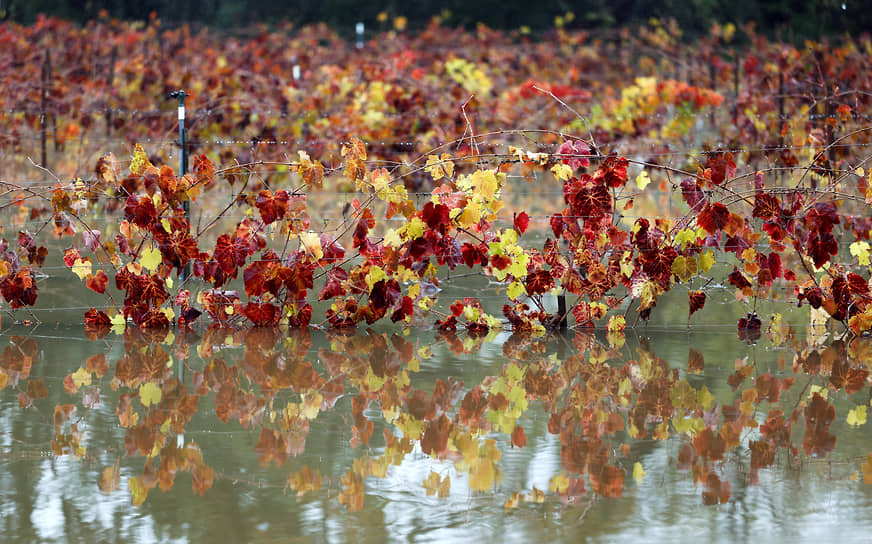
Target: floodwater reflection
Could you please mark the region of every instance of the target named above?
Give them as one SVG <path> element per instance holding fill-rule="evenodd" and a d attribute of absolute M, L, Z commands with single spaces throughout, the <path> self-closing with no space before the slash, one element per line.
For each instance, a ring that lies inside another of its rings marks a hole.
<path fill-rule="evenodd" d="M 58 330 L 6 330 L 7 344 L 0 355 L 1 530 L 6 540 L 269 541 L 302 537 L 332 541 L 485 539 L 506 541 L 640 538 L 650 540 L 670 538 L 747 539 L 761 534 L 800 535 L 864 534 L 872 524 L 864 514 L 872 504 L 872 443 L 866 427 L 872 345 L 865 337 L 818 343 L 785 330 L 772 330 L 755 346 L 721 334 L 524 336 L 378 332 L 331 333 L 254 328 L 245 330 L 211 329 L 202 332 L 89 330 L 84 336 Z"/>

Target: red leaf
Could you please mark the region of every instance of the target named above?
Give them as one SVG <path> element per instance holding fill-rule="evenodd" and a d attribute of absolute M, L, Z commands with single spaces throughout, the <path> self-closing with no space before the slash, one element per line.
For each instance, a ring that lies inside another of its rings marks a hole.
<path fill-rule="evenodd" d="M 689 315 L 693 316 L 692 315 L 696 312 L 700 310 L 704 307 L 706 299 L 706 294 L 701 291 L 689 291 L 688 293 L 690 309 L 689 310 Z"/>
<path fill-rule="evenodd" d="M 601 181 L 606 186 L 612 188 L 618 188 L 627 183 L 627 172 L 628 162 L 626 158 L 622 157 L 608 156 L 593 176 L 594 180 Z"/>
<path fill-rule="evenodd" d="M 585 155 L 590 155 L 590 148 L 583 140 L 568 140 L 562 144 L 558 150 L 558 154 L 564 156 L 562 160 L 574 170 L 584 167 L 590 166 L 590 159 Z"/>
<path fill-rule="evenodd" d="M 752 212 L 752 216 L 757 218 L 768 219 L 775 217 L 781 212 L 781 202 L 776 197 L 763 193 L 758 193 L 755 197 L 755 204 Z"/>
<path fill-rule="evenodd" d="M 155 308 L 153 308 L 144 314 L 137 324 L 144 328 L 166 328 L 170 326 L 170 323 L 166 315 L 161 311 Z"/>
<path fill-rule="evenodd" d="M 447 450 L 447 444 L 449 435 L 453 427 L 453 423 L 443 413 L 437 420 L 428 422 L 427 427 L 421 439 L 421 448 L 424 453 L 432 456 L 440 454 Z"/>
<path fill-rule="evenodd" d="M 259 303 L 249 302 L 243 309 L 243 313 L 249 320 L 253 322 L 255 326 L 273 326 L 277 324 L 280 316 L 280 311 L 278 307 L 269 303 Z"/>
<path fill-rule="evenodd" d="M 528 227 L 530 220 L 530 218 L 526 212 L 522 212 L 514 217 L 514 227 L 517 232 L 521 234 L 525 233 Z"/>
<path fill-rule="evenodd" d="M 707 204 L 697 217 L 697 223 L 710 234 L 715 234 L 725 226 L 729 221 L 729 212 L 725 205 L 719 202 L 712 204 Z"/>
<path fill-rule="evenodd" d="M 865 295 L 870 295 L 870 289 L 867 280 L 858 274 L 852 273 L 847 273 L 847 282 L 850 292 L 854 294 Z"/>
<path fill-rule="evenodd" d="M 704 168 L 711 169 L 711 181 L 717 185 L 722 183 L 728 178 L 734 177 L 736 170 L 736 165 L 731 152 L 722 152 L 718 151 L 709 154 L 705 163 Z"/>
<path fill-rule="evenodd" d="M 794 243 L 798 252 L 802 253 L 804 249 L 807 254 L 812 257 L 815 267 L 819 268 L 830 261 L 831 257 L 837 255 L 838 251 L 838 243 L 832 233 L 828 232 L 820 233 L 815 230 L 810 236 L 803 249 L 800 245 L 798 241 Z"/>
<path fill-rule="evenodd" d="M 96 292 L 101 294 L 105 293 L 106 287 L 108 283 L 108 277 L 103 270 L 100 270 L 96 273 L 97 274 L 87 278 L 86 282 L 86 286 Z"/>
<path fill-rule="evenodd" d="M 513 447 L 523 448 L 527 442 L 527 438 L 524 430 L 522 426 L 516 424 L 515 428 L 511 435 L 511 443 Z"/>
<path fill-rule="evenodd" d="M 401 299 L 401 303 L 391 316 L 391 321 L 396 322 L 400 321 L 413 314 L 414 308 L 414 302 L 409 296 L 405 296 Z"/>
<path fill-rule="evenodd" d="M 464 263 L 471 268 L 476 264 L 486 265 L 488 262 L 488 250 L 487 246 L 483 244 L 475 245 L 468 243 L 464 243 L 461 247 L 461 253 Z"/>
<path fill-rule="evenodd" d="M 527 275 L 525 286 L 528 294 L 542 294 L 554 288 L 555 282 L 550 273 L 550 272 L 543 270 L 538 270 Z"/>
<path fill-rule="evenodd" d="M 151 198 L 147 196 L 139 197 L 135 195 L 130 195 L 126 201 L 125 210 L 125 219 L 142 228 L 148 227 L 157 217 L 157 210 Z"/>
<path fill-rule="evenodd" d="M 733 285 L 739 289 L 743 289 L 751 287 L 752 285 L 744 275 L 742 272 L 737 269 L 733 269 L 735 270 L 728 276 L 729 283 Z"/>
<path fill-rule="evenodd" d="M 64 250 L 64 262 L 67 267 L 72 268 L 77 260 L 82 259 L 81 254 L 76 247 L 72 247 Z"/>
<path fill-rule="evenodd" d="M 702 210 L 705 204 L 707 204 L 707 199 L 704 192 L 694 180 L 690 178 L 687 178 L 681 182 L 682 196 L 684 200 L 691 209 L 691 213 L 697 213 Z"/>
<path fill-rule="evenodd" d="M 244 264 L 244 259 L 242 263 L 238 263 L 237 260 L 234 245 L 229 235 L 225 233 L 220 235 L 216 243 L 216 247 L 213 253 L 213 257 L 220 267 L 223 272 L 228 275 L 235 275 L 238 264 Z"/>
<path fill-rule="evenodd" d="M 818 393 L 814 393 L 811 401 L 805 410 L 806 430 L 803 441 L 803 447 L 807 455 L 822 457 L 835 448 L 836 436 L 829 434 L 829 428 L 835 417 L 835 408 L 831 405 Z"/>
<path fill-rule="evenodd" d="M 604 185 L 597 184 L 592 186 L 583 187 L 575 194 L 571 202 L 573 213 L 582 219 L 586 220 L 593 219 L 599 219 L 612 212 L 612 206 L 611 195 L 607 187 Z"/>
<path fill-rule="evenodd" d="M 7 275 L 0 283 L 0 293 L 9 303 L 12 309 L 16 309 L 25 306 L 31 306 L 36 302 L 37 296 L 37 288 L 31 272 L 31 268 L 23 268 L 13 275 Z"/>
<path fill-rule="evenodd" d="M 424 206 L 421 212 L 421 218 L 427 225 L 427 227 L 444 235 L 449 231 L 450 227 L 449 208 L 442 204 L 435 204 L 429 200 Z"/>
<path fill-rule="evenodd" d="M 347 292 L 342 283 L 348 279 L 348 274 L 346 270 L 338 267 L 335 267 L 328 271 L 328 278 L 324 286 L 320 291 L 318 297 L 319 300 L 326 300 L 338 296 L 344 296 Z"/>
<path fill-rule="evenodd" d="M 85 313 L 85 324 L 93 326 L 107 326 L 111 324 L 110 318 L 108 316 L 105 312 L 96 310 L 95 308 L 92 308 Z"/>
<path fill-rule="evenodd" d="M 491 258 L 491 265 L 495 268 L 499 270 L 504 270 L 512 264 L 512 259 L 504 255 L 496 255 Z"/>
<path fill-rule="evenodd" d="M 731 487 L 729 481 L 720 479 L 714 472 L 710 472 L 703 477 L 703 485 L 702 500 L 704 505 L 712 505 L 723 504 L 727 502 L 731 495 Z"/>
<path fill-rule="evenodd" d="M 270 224 L 275 221 L 284 217 L 288 209 L 289 194 L 284 190 L 279 190 L 274 195 L 268 190 L 261 190 L 256 198 L 255 205 L 258 209 L 265 224 Z"/>

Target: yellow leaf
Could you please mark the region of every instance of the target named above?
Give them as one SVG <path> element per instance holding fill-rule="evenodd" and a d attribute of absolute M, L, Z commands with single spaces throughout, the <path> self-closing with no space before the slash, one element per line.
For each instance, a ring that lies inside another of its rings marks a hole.
<path fill-rule="evenodd" d="M 850 426 L 855 427 L 860 426 L 865 424 L 867 419 L 867 409 L 865 405 L 860 405 L 851 410 L 850 410 L 847 416 L 847 422 Z"/>
<path fill-rule="evenodd" d="M 516 508 L 521 502 L 523 498 L 522 492 L 516 492 L 509 497 L 504 504 L 505 509 L 509 509 Z"/>
<path fill-rule="evenodd" d="M 395 249 L 400 247 L 403 243 L 395 229 L 389 229 L 385 234 L 383 241 L 384 245 Z"/>
<path fill-rule="evenodd" d="M 564 493 L 568 490 L 569 484 L 569 478 L 566 474 L 562 472 L 552 477 L 549 483 L 549 489 L 554 493 L 560 494 Z"/>
<path fill-rule="evenodd" d="M 816 385 L 811 385 L 809 389 L 808 398 L 811 399 L 815 393 L 819 394 L 824 400 L 827 400 L 829 391 L 827 388 Z"/>
<path fill-rule="evenodd" d="M 143 504 L 147 497 L 148 493 L 148 488 L 143 483 L 141 477 L 134 477 L 129 479 L 129 487 L 132 498 L 132 502 L 134 506 L 139 506 Z"/>
<path fill-rule="evenodd" d="M 133 176 L 140 176 L 147 168 L 152 166 L 143 147 L 139 144 L 136 144 L 130 167 L 130 171 Z"/>
<path fill-rule="evenodd" d="M 625 251 L 621 260 L 620 263 L 621 272 L 625 277 L 630 278 L 632 275 L 634 268 L 632 260 L 632 251 Z"/>
<path fill-rule="evenodd" d="M 72 379 L 74 384 L 78 387 L 86 386 L 92 384 L 92 374 L 83 367 L 80 367 L 77 371 L 72 374 Z"/>
<path fill-rule="evenodd" d="M 92 264 L 89 258 L 84 259 L 78 258 L 75 262 L 72 267 L 73 273 L 77 275 L 81 279 L 79 280 L 84 280 L 87 276 L 91 274 L 92 270 Z"/>
<path fill-rule="evenodd" d="M 140 398 L 140 402 L 147 407 L 160 402 L 162 394 L 160 387 L 155 382 L 147 382 L 140 386 L 139 390 Z"/>
<path fill-rule="evenodd" d="M 116 313 L 110 320 L 111 325 L 112 325 L 111 329 L 115 334 L 119 335 L 123 334 L 126 328 L 126 320 L 122 313 Z"/>
<path fill-rule="evenodd" d="M 849 247 L 851 255 L 857 257 L 860 265 L 863 266 L 869 266 L 870 262 L 870 247 L 868 243 L 864 241 L 857 241 L 852 243 Z"/>
<path fill-rule="evenodd" d="M 551 168 L 552 172 L 558 180 L 562 181 L 566 181 L 571 177 L 572 173 L 572 169 L 569 165 L 562 163 L 558 163 Z"/>
<path fill-rule="evenodd" d="M 526 293 L 525 287 L 521 282 L 516 280 L 509 284 L 507 288 L 507 294 L 510 299 L 515 300 Z"/>
<path fill-rule="evenodd" d="M 324 255 L 320 240 L 319 234 L 312 231 L 308 231 L 300 234 L 300 239 L 301 243 L 306 249 L 309 252 L 313 255 L 316 260 L 322 259 Z"/>
<path fill-rule="evenodd" d="M 671 421 L 677 433 L 687 433 L 692 436 L 703 430 L 705 427 L 705 422 L 699 417 L 694 418 L 690 417 L 673 417 Z"/>
<path fill-rule="evenodd" d="M 411 285 L 410 285 L 408 289 L 408 296 L 413 299 L 416 299 L 419 295 L 421 290 L 421 286 L 420 283 L 415 283 Z"/>
<path fill-rule="evenodd" d="M 380 281 L 386 279 L 387 275 L 385 271 L 380 267 L 376 266 L 372 266 L 367 274 L 365 278 L 367 285 L 371 291 L 374 285 Z"/>
<path fill-rule="evenodd" d="M 424 232 L 426 226 L 422 219 L 416 216 L 410 222 L 405 225 L 402 229 L 406 235 L 407 239 L 412 240 L 416 239 L 422 236 Z"/>
<path fill-rule="evenodd" d="M 637 177 L 635 181 L 637 185 L 640 190 L 644 190 L 651 181 L 647 171 L 643 170 Z"/>
<path fill-rule="evenodd" d="M 386 200 L 390 189 L 391 175 L 384 167 L 371 172 L 372 184 L 378 198 Z"/>
<path fill-rule="evenodd" d="M 395 421 L 395 424 L 400 431 L 402 431 L 404 438 L 411 440 L 417 440 L 423 435 L 423 422 L 406 413 L 401 413 Z"/>
<path fill-rule="evenodd" d="M 150 272 L 155 272 L 158 266 L 162 261 L 162 256 L 158 248 L 149 248 L 142 251 L 140 258 L 140 264 Z"/>
<path fill-rule="evenodd" d="M 454 165 L 449 154 L 445 153 L 439 155 L 429 155 L 424 170 L 431 175 L 434 181 L 436 181 L 444 177 L 449 178 L 453 177 L 454 169 Z"/>
<path fill-rule="evenodd" d="M 691 228 L 686 228 L 679 231 L 676 235 L 674 239 L 675 243 L 681 243 L 681 249 L 684 250 L 688 243 L 695 244 L 698 238 L 697 234 L 695 229 Z"/>
<path fill-rule="evenodd" d="M 441 498 L 447 497 L 450 490 L 450 477 L 446 476 L 443 480 L 436 472 L 431 470 L 427 478 L 423 481 L 423 485 L 426 491 L 428 496 L 437 495 Z"/>
<path fill-rule="evenodd" d="M 367 372 L 364 378 L 364 381 L 371 392 L 378 392 L 384 385 L 387 379 L 386 377 L 380 377 L 373 372 L 371 368 L 367 368 Z"/>
<path fill-rule="evenodd" d="M 710 409 L 715 398 L 710 392 L 704 384 L 698 394 L 698 403 L 705 411 Z"/>
<path fill-rule="evenodd" d="M 528 271 L 527 266 L 529 260 L 529 256 L 527 253 L 523 253 L 520 255 L 516 256 L 511 265 L 507 268 L 507 272 L 511 274 L 517 278 L 526 276 Z"/>
<path fill-rule="evenodd" d="M 311 420 L 316 418 L 318 416 L 323 398 L 322 394 L 318 392 L 308 392 L 310 393 L 301 395 L 302 404 L 301 415 L 307 419 Z"/>
<path fill-rule="evenodd" d="M 715 260 L 714 255 L 712 250 L 708 250 L 699 256 L 698 267 L 699 273 L 703 274 L 708 272 L 714 264 Z"/>
<path fill-rule="evenodd" d="M 646 472 L 643 468 L 641 462 L 635 462 L 633 470 L 633 477 L 640 485 L 646 473 Z"/>
<path fill-rule="evenodd" d="M 160 311 L 165 315 L 168 320 L 168 321 L 172 322 L 174 320 L 175 316 L 175 315 L 174 311 L 172 307 L 167 307 L 165 308 L 161 308 Z"/>
<path fill-rule="evenodd" d="M 680 254 L 673 262 L 671 270 L 679 279 L 682 282 L 686 282 L 694 275 L 698 272 L 698 266 L 696 258 L 692 256 L 687 257 Z"/>

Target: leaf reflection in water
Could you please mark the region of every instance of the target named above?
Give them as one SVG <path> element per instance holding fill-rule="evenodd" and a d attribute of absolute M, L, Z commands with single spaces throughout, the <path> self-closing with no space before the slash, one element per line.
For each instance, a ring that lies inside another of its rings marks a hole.
<path fill-rule="evenodd" d="M 795 467 L 823 458 L 852 465 L 853 477 L 872 483 L 872 444 L 854 441 L 834 458 L 839 436 L 865 424 L 872 346 L 863 337 L 811 345 L 791 334 L 776 336 L 778 364 L 758 363 L 754 348 L 725 371 L 723 361 L 706 364 L 704 352 L 689 347 L 686 360 L 663 360 L 643 341 L 626 341 L 622 330 L 554 338 L 516 333 L 500 344 L 491 336 L 442 332 L 434 336 L 347 332 L 283 331 L 273 328 L 232 329 L 212 328 L 201 333 L 127 329 L 121 337 L 99 328 L 89 330 L 91 354 L 78 369 L 69 365 L 62 380 L 32 373 L 41 348 L 39 339 L 13 335 L 0 355 L 0 382 L 8 395 L 17 394 L 19 410 L 50 414 L 53 434 L 48 447 L 52 454 L 102 464 L 94 488 L 107 495 L 128 492 L 133 505 L 145 504 L 152 489 L 170 490 L 180 473 L 189 473 L 193 493 L 204 496 L 222 478 L 244 484 L 247 467 L 212 468 L 209 448 L 198 446 L 190 427 L 217 433 L 241 428 L 253 434 L 248 457 L 277 478 L 248 481 L 253 487 L 274 486 L 301 495 L 318 494 L 355 512 L 365 506 L 369 482 L 386 477 L 412 457 L 430 460 L 424 477 L 405 483 L 438 500 L 454 493 L 495 494 L 505 508 L 541 503 L 588 506 L 593 498 L 620 498 L 627 489 L 657 476 L 642 454 L 656 441 L 667 441 L 673 468 L 687 473 L 705 506 L 728 503 L 736 486 L 759 485 L 761 472 L 774 466 Z M 554 436 L 559 449 L 559 469 L 550 474 L 546 490 L 511 479 L 503 484 L 505 454 L 539 442 L 546 433 Z M 341 437 L 353 453 L 345 460 L 307 457 L 307 440 L 327 431 Z M 101 434 L 99 412 L 109 412 L 124 432 L 118 443 L 91 448 L 91 435 Z M 446 359 L 500 349 L 499 363 L 486 369 L 453 368 Z M 134 467 L 133 476 L 122 478 L 122 467 Z"/>

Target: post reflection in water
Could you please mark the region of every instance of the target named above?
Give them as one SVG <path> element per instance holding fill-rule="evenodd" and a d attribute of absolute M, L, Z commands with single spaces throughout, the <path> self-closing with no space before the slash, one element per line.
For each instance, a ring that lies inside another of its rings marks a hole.
<path fill-rule="evenodd" d="M 7 541 L 64 540 L 204 541 L 211 538 L 254 542 L 305 536 L 332 541 L 445 540 L 456 538 L 518 541 L 534 539 L 609 538 L 744 540 L 763 534 L 804 537 L 863 534 L 872 524 L 863 513 L 872 503 L 872 443 L 866 429 L 872 344 L 865 338 L 821 342 L 774 329 L 756 346 L 722 334 L 632 336 L 588 334 L 549 336 L 296 331 L 256 328 L 247 330 L 211 329 L 200 332 L 91 329 L 84 335 L 12 329 L 0 357 L 0 446 L 2 450 L 0 530 Z"/>

